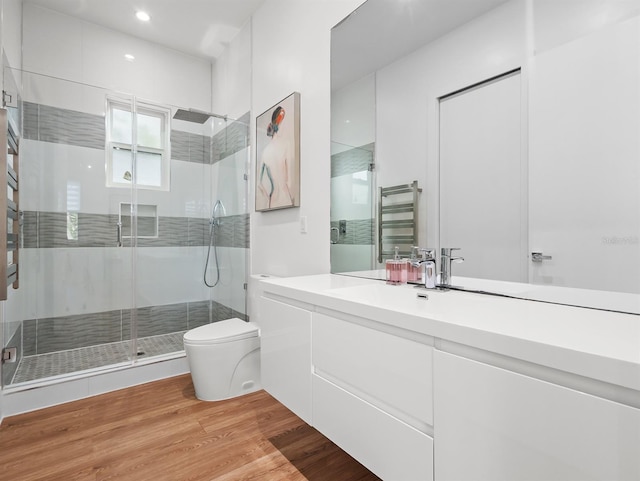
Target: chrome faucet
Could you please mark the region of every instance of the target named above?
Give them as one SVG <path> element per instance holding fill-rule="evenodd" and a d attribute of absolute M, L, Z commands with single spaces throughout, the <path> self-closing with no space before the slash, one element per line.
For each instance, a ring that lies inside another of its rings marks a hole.
<path fill-rule="evenodd" d="M 423 267 L 423 285 L 419 286 L 428 289 L 434 289 L 436 286 L 436 279 L 437 277 L 436 268 L 435 249 L 424 248 L 420 248 L 419 252 L 422 258 L 411 262 L 414 267 Z"/>
<path fill-rule="evenodd" d="M 461 257 L 453 257 L 451 253 L 455 250 L 460 250 L 460 248 L 441 248 L 441 265 L 440 284 L 437 286 L 444 289 L 451 287 L 451 267 L 452 263 L 457 262 L 463 262 L 465 258 Z"/>

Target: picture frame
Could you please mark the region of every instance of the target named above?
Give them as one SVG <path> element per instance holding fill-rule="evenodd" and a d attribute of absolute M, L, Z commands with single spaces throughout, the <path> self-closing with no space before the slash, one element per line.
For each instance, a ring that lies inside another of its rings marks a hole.
<path fill-rule="evenodd" d="M 299 92 L 294 92 L 256 117 L 256 168 L 255 191 L 255 211 L 260 212 L 296 207 L 300 206 L 300 96 Z"/>

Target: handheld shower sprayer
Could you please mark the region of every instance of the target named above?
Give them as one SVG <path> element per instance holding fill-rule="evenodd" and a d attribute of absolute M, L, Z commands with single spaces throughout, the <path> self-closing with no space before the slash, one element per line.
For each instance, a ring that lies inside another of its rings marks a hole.
<path fill-rule="evenodd" d="M 206 286 L 211 288 L 216 286 L 220 280 L 220 269 L 217 252 L 217 246 L 215 242 L 214 228 L 220 226 L 222 217 L 226 216 L 226 210 L 221 200 L 218 200 L 213 206 L 209 223 L 209 240 L 207 254 L 205 263 L 203 279 Z M 207 274 L 212 244 L 213 244 L 214 255 L 216 270 L 216 279 L 214 283 L 210 284 L 207 279 Z"/>
<path fill-rule="evenodd" d="M 212 210 L 210 221 L 210 225 L 215 226 L 220 226 L 220 218 L 219 211 L 222 211 L 222 216 L 226 216 L 226 210 L 221 200 L 218 200 L 215 204 Z"/>

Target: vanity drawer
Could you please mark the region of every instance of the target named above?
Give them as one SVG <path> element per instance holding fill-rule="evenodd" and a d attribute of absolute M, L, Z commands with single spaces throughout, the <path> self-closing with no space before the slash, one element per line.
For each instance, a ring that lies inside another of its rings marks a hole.
<path fill-rule="evenodd" d="M 402 422 L 390 415 L 314 374 L 312 380 L 314 426 L 326 436 L 382 479 L 398 481 L 433 480 L 433 438 Z"/>
<path fill-rule="evenodd" d="M 428 345 L 322 314 L 313 312 L 312 333 L 312 361 L 315 373 L 424 432 L 430 432 L 428 426 L 433 426 L 432 379 L 433 347 Z"/>

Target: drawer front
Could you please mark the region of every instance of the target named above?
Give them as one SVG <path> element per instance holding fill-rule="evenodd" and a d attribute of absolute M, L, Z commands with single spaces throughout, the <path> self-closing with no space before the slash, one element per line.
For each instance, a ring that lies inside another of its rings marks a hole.
<path fill-rule="evenodd" d="M 433 439 L 366 402 L 325 380 L 313 374 L 313 410 L 314 424 L 317 429 L 382 479 L 397 481 L 425 481 L 433 479 Z"/>
<path fill-rule="evenodd" d="M 311 312 L 277 301 L 261 297 L 260 301 L 261 379 L 264 389 L 306 422 L 311 425 Z"/>
<path fill-rule="evenodd" d="M 514 481 L 534 479 L 552 481 L 579 480 L 640 480 L 640 410 L 520 374 L 448 353 L 435 351 L 435 436 L 437 440 L 435 451 L 436 478 L 440 480 Z"/>
<path fill-rule="evenodd" d="M 322 314 L 313 313 L 312 353 L 314 370 L 318 375 L 327 379 L 410 424 L 423 432 L 430 432 L 427 426 L 433 426 L 432 386 L 433 347 Z"/>

